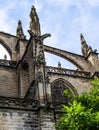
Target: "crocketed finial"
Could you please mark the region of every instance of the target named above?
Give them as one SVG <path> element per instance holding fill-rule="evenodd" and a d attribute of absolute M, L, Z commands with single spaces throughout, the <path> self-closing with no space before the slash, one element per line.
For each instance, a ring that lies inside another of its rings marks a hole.
<path fill-rule="evenodd" d="M 16 33 L 16 37 L 17 35 L 20 39 L 21 38 L 25 39 L 26 35 L 25 37 L 22 27 L 21 21 L 19 19 L 17 28 Z"/>
<path fill-rule="evenodd" d="M 32 6 L 30 14 L 30 31 L 36 35 L 41 35 L 40 26 L 38 15 L 37 16 L 36 10 L 34 6 Z"/>

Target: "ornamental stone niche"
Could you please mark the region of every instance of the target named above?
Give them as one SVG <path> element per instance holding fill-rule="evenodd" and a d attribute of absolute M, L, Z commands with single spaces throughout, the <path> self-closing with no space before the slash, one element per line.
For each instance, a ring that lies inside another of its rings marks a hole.
<path fill-rule="evenodd" d="M 83 35 L 80 35 L 82 55 L 75 54 L 70 52 L 49 46 L 43 44 L 45 38 L 52 36 L 48 33 L 44 34 L 41 34 L 40 24 L 38 15 L 34 6 L 32 6 L 30 13 L 30 25 L 28 31 L 31 38 L 27 39 L 24 33 L 24 28 L 22 27 L 22 23 L 19 19 L 16 29 L 16 36 L 12 34 L 9 34 L 5 32 L 0 32 L 0 43 L 6 48 L 10 55 L 11 60 L 4 59 L 0 59 L 0 130 L 55 130 L 55 124 L 56 120 L 60 117 L 63 112 L 61 108 L 62 108 L 62 104 L 67 104 L 70 100 L 67 95 L 64 95 L 64 89 L 74 96 L 79 95 L 84 91 L 89 91 L 93 87 L 90 82 L 95 76 L 99 77 L 99 60 L 97 51 L 92 49 L 87 43 Z M 77 67 L 77 70 L 73 70 L 64 68 L 63 69 L 60 63 L 58 63 L 58 67 L 48 66 L 46 65 L 45 52 L 51 53 L 67 60 Z"/>

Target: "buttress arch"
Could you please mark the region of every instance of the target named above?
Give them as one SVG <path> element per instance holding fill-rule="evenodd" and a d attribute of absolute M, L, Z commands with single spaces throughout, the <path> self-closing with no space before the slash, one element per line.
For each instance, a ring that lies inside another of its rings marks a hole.
<path fill-rule="evenodd" d="M 62 49 L 59 49 L 45 45 L 44 46 L 44 51 L 55 55 L 65 59 L 66 60 L 67 60 L 73 64 L 74 65 L 81 70 L 84 70 L 84 65 L 86 65 L 86 61 L 85 57 L 80 55 L 76 54 L 61 50 Z M 82 64 L 83 61 L 83 66 Z"/>

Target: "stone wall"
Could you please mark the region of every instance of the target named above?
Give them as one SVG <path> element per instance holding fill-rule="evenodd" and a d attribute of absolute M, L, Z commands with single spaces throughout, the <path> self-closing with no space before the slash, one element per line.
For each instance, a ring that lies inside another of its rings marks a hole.
<path fill-rule="evenodd" d="M 18 68 L 19 70 L 20 75 L 19 73 L 20 77 L 20 91 L 21 89 L 20 96 L 23 97 L 24 97 L 32 83 L 34 79 L 34 75 L 35 77 L 34 72 L 34 66 L 33 51 L 33 45 L 31 42 L 27 48 L 26 53 L 24 55 L 22 62 Z M 27 63 L 27 67 L 24 68 L 24 67 Z"/>
<path fill-rule="evenodd" d="M 6 67 L 0 66 L 0 96 L 14 97 L 18 97 L 18 81 L 17 70 L 9 67 Z"/>
<path fill-rule="evenodd" d="M 55 130 L 55 124 L 54 115 L 53 111 L 49 110 L 45 110 L 44 112 L 44 109 L 40 111 L 41 127 L 41 130 Z"/>
<path fill-rule="evenodd" d="M 54 74 L 50 74 L 49 76 L 51 84 L 54 84 L 52 83 L 56 81 L 54 80 L 58 80 L 65 81 L 71 84 L 77 91 L 78 95 L 80 94 L 84 91 L 89 91 L 91 87 L 92 89 L 93 85 L 91 85 L 91 80 L 93 79 L 81 78 L 71 76 L 61 75 Z"/>
<path fill-rule="evenodd" d="M 23 98 L 24 98 L 28 90 L 30 85 L 29 82 L 29 72 L 28 68 L 26 69 L 21 69 L 20 74 L 20 97 Z"/>
<path fill-rule="evenodd" d="M 39 117 L 37 112 L 29 111 L 14 110 L 0 109 L 0 130 L 40 130 L 39 123 Z"/>
<path fill-rule="evenodd" d="M 26 49 L 27 43 L 29 41 L 25 40 L 27 41 L 21 39 L 21 41 L 20 39 L 16 46 L 17 54 L 17 61 L 19 61 L 22 57 Z"/>
<path fill-rule="evenodd" d="M 4 109 L 0 109 L 0 130 L 55 130 L 55 123 L 53 111 L 48 112 L 44 112 L 44 109 L 39 112 L 37 111 L 32 111 L 18 110 Z"/>

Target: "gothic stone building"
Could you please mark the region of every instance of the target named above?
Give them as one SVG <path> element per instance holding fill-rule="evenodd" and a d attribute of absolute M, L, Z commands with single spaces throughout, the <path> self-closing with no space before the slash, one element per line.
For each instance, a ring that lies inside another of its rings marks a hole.
<path fill-rule="evenodd" d="M 0 32 L 0 42 L 8 51 L 11 57 L 11 60 L 7 60 L 5 55 L 5 60 L 0 60 L 0 130 L 55 130 L 54 126 L 57 119 L 60 115 L 62 111 L 61 104 L 66 104 L 70 100 L 62 92 L 66 89 L 75 96 L 81 94 L 82 91 L 87 91 L 93 86 L 89 83 L 95 76 L 99 76 L 99 64 L 98 53 L 89 46 L 87 44 L 82 34 L 80 34 L 82 55 L 80 55 L 69 52 L 48 46 L 43 44 L 44 39 L 50 36 L 50 34 L 41 35 L 39 19 L 34 6 L 32 6 L 30 14 L 30 26 L 29 30 L 30 38 L 31 39 L 27 40 L 23 32 L 21 21 L 19 20 L 17 29 L 16 36 L 2 32 Z M 77 70 L 71 70 L 63 68 L 59 63 L 58 67 L 46 66 L 45 55 L 44 57 L 44 52 L 48 52 L 54 54 L 67 60 L 77 66 Z"/>

